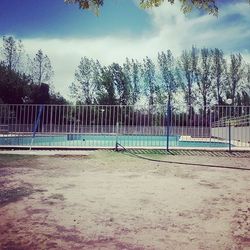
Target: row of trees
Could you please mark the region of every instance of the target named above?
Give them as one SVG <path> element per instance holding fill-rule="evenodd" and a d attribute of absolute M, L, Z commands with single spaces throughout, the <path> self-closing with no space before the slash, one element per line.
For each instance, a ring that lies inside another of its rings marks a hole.
<path fill-rule="evenodd" d="M 195 106 L 203 107 L 206 112 L 206 106 L 215 104 L 224 105 L 229 97 L 232 99 L 233 105 L 250 105 L 250 65 L 244 62 L 241 54 L 231 54 L 227 60 L 222 50 L 216 48 L 214 49 L 192 47 L 190 50 L 184 50 L 179 58 L 175 57 L 169 49 L 165 52 L 158 53 L 157 63 L 148 57 L 145 58 L 140 62 L 136 60 L 127 58 L 124 64 L 113 63 L 108 66 L 102 66 L 100 62 L 86 57 L 82 58 L 78 67 L 75 72 L 75 80 L 70 87 L 71 93 L 76 102 L 82 104 L 121 105 L 150 104 L 148 105 L 161 104 L 165 104 L 169 101 L 176 106 L 181 103 L 185 103 L 187 107 L 191 108 Z"/>
<path fill-rule="evenodd" d="M 177 107 L 182 104 L 190 109 L 194 107 L 201 107 L 205 110 L 207 106 L 216 104 L 223 105 L 228 98 L 232 99 L 234 105 L 250 105 L 250 65 L 245 62 L 241 54 L 232 54 L 227 59 L 221 49 L 213 49 L 192 47 L 191 49 L 182 51 L 181 55 L 177 57 L 169 50 L 159 53 L 155 61 L 148 57 L 140 61 L 127 58 L 124 64 L 113 63 L 108 66 L 103 66 L 100 62 L 86 57 L 82 58 L 75 72 L 75 80 L 70 86 L 70 91 L 77 104 L 122 105 L 128 105 L 145 104 L 150 105 L 161 104 L 165 105 L 169 101 Z M 26 54 L 22 42 L 11 37 L 3 37 L 0 61 L 0 103 L 67 103 L 65 99 L 53 90 L 52 80 L 54 72 L 49 57 L 40 49 L 32 59 Z"/>
<path fill-rule="evenodd" d="M 54 74 L 52 66 L 49 58 L 42 50 L 38 50 L 36 54 L 33 58 L 26 54 L 21 40 L 17 40 L 10 36 L 6 37 L 4 35 L 1 48 L 0 46 L 0 103 L 66 103 L 66 100 L 58 93 L 53 90 L 52 79 Z"/>

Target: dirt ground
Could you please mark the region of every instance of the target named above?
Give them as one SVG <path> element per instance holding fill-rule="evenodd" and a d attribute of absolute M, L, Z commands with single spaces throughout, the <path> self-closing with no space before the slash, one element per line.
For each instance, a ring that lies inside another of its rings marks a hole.
<path fill-rule="evenodd" d="M 191 164 L 181 165 L 174 163 L 148 161 L 122 153 L 103 151 L 96 151 L 77 156 L 67 155 L 36 156 L 26 155 L 0 155 L 0 249 L 68 249 L 129 249 L 133 250 L 148 249 L 250 249 L 250 171 L 202 166 L 210 164 L 220 166 L 250 168 L 250 158 L 246 157 L 176 155 L 142 155 L 164 161 L 173 161 L 186 162 Z M 196 162 L 200 165 L 190 165 Z"/>

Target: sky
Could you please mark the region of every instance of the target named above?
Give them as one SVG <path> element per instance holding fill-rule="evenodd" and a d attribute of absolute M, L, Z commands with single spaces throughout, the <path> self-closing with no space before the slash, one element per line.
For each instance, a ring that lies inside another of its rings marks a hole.
<path fill-rule="evenodd" d="M 127 57 L 141 60 L 147 56 L 155 60 L 158 52 L 165 51 L 170 48 L 175 56 L 179 56 L 182 50 L 191 48 L 193 44 L 198 47 L 220 48 L 228 55 L 241 52 L 246 61 L 250 63 L 250 6 L 246 0 L 218 0 L 220 12 L 218 18 L 196 10 L 186 16 L 181 12 L 179 3 L 172 5 L 166 2 L 159 7 L 148 10 L 141 9 L 138 4 L 139 0 L 105 0 L 98 17 L 93 12 L 80 10 L 77 5 L 66 5 L 63 0 L 0 0 L 0 36 L 10 35 L 22 40 L 25 50 L 32 58 L 39 49 L 49 56 L 55 73 L 53 80 L 55 89 L 65 96 L 69 98 L 69 86 L 74 80 L 74 73 L 82 57 L 86 56 L 90 58 L 97 59 L 105 66 L 114 62 L 123 63 Z"/>

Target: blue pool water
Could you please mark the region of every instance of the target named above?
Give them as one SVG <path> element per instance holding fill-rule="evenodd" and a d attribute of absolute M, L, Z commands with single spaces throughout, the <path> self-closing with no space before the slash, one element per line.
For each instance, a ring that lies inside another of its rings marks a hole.
<path fill-rule="evenodd" d="M 60 135 L 46 136 L 47 135 L 40 136 L 36 136 L 33 141 L 33 146 L 73 146 L 92 147 L 103 147 L 107 146 L 111 147 L 115 147 L 116 141 L 122 145 L 126 147 L 132 146 L 139 147 L 166 147 L 166 136 L 137 135 L 104 135 L 100 134 L 96 135 L 90 134 L 68 134 L 64 135 Z M 195 141 L 180 141 L 180 136 L 176 135 L 177 136 L 170 136 L 169 141 L 169 146 L 172 147 L 223 147 L 228 147 L 228 143 L 219 142 Z M 0 138 L 0 145 L 19 145 L 28 146 L 31 144 L 32 138 L 31 136 L 13 136 L 11 137 L 5 136 Z"/>

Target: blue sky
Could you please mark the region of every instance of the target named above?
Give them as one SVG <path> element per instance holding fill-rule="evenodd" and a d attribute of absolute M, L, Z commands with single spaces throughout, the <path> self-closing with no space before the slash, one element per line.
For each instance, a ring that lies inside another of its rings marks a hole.
<path fill-rule="evenodd" d="M 14 34 L 20 38 L 35 37 L 61 38 L 64 37 L 80 37 L 97 36 L 111 34 L 129 33 L 137 35 L 147 30 L 150 26 L 150 19 L 147 13 L 143 10 L 137 7 L 132 0 L 107 0 L 98 17 L 93 14 L 93 12 L 80 10 L 77 5 L 66 4 L 61 0 L 40 0 L 36 1 L 32 0 L 11 0 L 11 4 L 9 0 L 1 0 L 0 5 L 0 31 L 2 35 L 8 33 Z"/>
<path fill-rule="evenodd" d="M 140 9 L 136 0 L 107 0 L 98 17 L 89 11 L 79 10 L 77 5 L 66 5 L 63 0 L 0 0 L 0 35 L 14 35 L 17 39 L 22 39 L 26 51 L 32 58 L 38 49 L 42 49 L 51 59 L 55 72 L 54 81 L 55 87 L 64 94 L 68 94 L 68 86 L 74 79 L 74 72 L 82 57 L 85 56 L 100 60 L 101 64 L 108 64 L 114 62 L 123 63 L 126 57 L 133 58 L 140 60 L 147 56 L 155 59 L 159 51 L 170 49 L 176 56 L 180 55 L 181 51 L 189 48 L 193 45 L 200 47 L 221 48 L 227 56 L 231 53 L 241 52 L 246 61 L 250 62 L 250 5 L 245 1 L 219 0 L 220 14 L 218 18 L 197 11 L 185 16 L 180 10 L 179 4 L 172 5 L 165 3 L 160 7 L 145 11 Z"/>

